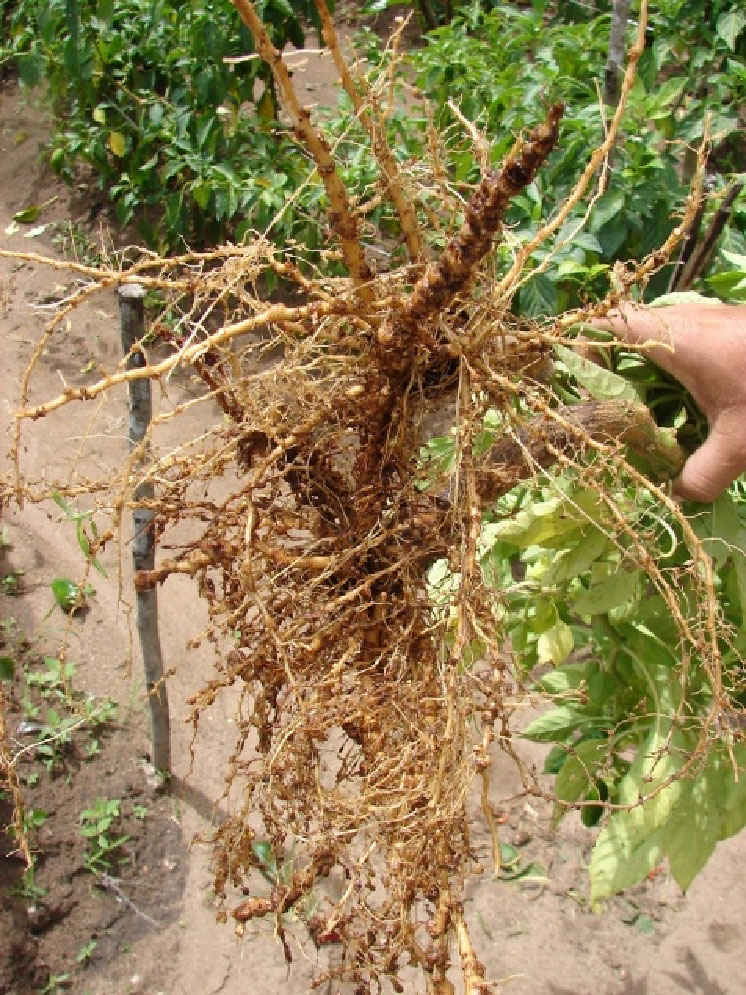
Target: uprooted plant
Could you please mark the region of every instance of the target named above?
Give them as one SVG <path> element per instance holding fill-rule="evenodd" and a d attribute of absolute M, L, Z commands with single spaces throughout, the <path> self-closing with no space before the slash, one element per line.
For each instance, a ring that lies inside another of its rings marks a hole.
<path fill-rule="evenodd" d="M 282 59 L 248 0 L 234 0 L 273 73 L 278 95 L 326 187 L 333 246 L 312 259 L 290 244 L 282 256 L 259 235 L 248 245 L 166 260 L 146 257 L 128 268 L 70 266 L 83 280 L 49 325 L 24 378 L 14 457 L 18 498 L 43 499 L 50 486 L 25 474 L 19 440 L 30 424 L 72 404 L 100 399 L 129 380 L 146 377 L 164 383 L 180 367 L 191 367 L 209 389 L 189 404 L 219 403 L 220 423 L 177 448 L 159 446 L 159 431 L 184 409 L 166 402 L 116 480 L 93 480 L 81 464 L 55 489 L 67 498 L 88 494 L 98 517 L 111 518 L 90 543 L 91 558 L 120 535 L 123 512 L 144 480 L 155 482 L 154 528 L 171 555 L 135 578 L 140 589 L 163 583 L 174 573 L 193 575 L 209 607 L 217 674 L 193 700 L 194 724 L 226 688 L 239 688 L 238 735 L 226 782 L 242 798 L 215 836 L 216 892 L 241 931 L 252 918 L 271 916 L 289 957 L 286 915 L 315 890 L 307 925 L 316 943 L 341 941 L 345 955 L 329 974 L 355 982 L 361 992 L 386 979 L 399 991 L 399 971 L 408 963 L 423 972 L 431 993 L 450 993 L 451 942 L 455 939 L 467 993 L 491 988 L 472 944 L 464 908 L 464 883 L 472 868 L 471 820 L 486 819 L 499 867 L 499 841 L 488 790 L 495 748 L 516 758 L 527 794 L 548 794 L 544 782 L 519 758 L 513 719 L 530 698 L 535 661 L 557 664 L 544 690 L 560 699 L 560 721 L 528 733 L 562 745 L 556 766 L 573 785 L 559 792 L 561 806 L 610 811 L 606 841 L 635 848 L 634 827 L 662 831 L 673 805 L 709 777 L 734 785 L 745 754 L 731 718 L 739 710 L 738 642 L 719 600 L 719 580 L 702 540 L 662 486 L 680 467 L 683 453 L 634 395 L 576 402 L 552 376 L 552 348 L 574 344 L 570 328 L 589 315 L 601 315 L 664 265 L 700 201 L 695 187 L 681 223 L 662 249 L 629 269 L 617 267 L 613 293 L 584 311 L 542 322 L 514 318 L 509 307 L 533 250 L 553 240 L 571 211 L 602 179 L 645 38 L 645 2 L 617 110 L 571 195 L 530 243 L 516 246 L 510 271 L 496 275 L 489 255 L 511 198 L 528 185 L 561 135 L 562 106 L 553 105 L 496 170 L 487 173 L 465 203 L 448 181 L 434 133 L 431 159 L 404 173 L 386 141 L 388 78 L 372 88 L 345 66 L 323 0 L 316 0 L 326 37 L 381 169 L 376 198 L 388 197 L 398 210 L 407 263 L 373 276 L 363 250 L 366 204 L 351 204 L 335 168 L 333 150 L 299 103 Z M 162 334 L 171 348 L 137 369 L 120 369 L 32 403 L 34 366 L 71 308 L 104 287 L 135 280 L 167 297 L 180 320 Z M 614 574 L 629 576 L 628 601 L 643 587 L 669 625 L 672 656 L 665 664 L 640 657 L 622 718 L 604 705 L 604 693 L 573 664 L 571 627 L 594 619 L 609 644 L 625 600 L 607 590 L 603 613 L 598 588 Z M 296 303 L 267 303 L 258 291 L 264 271 L 279 274 L 295 291 Z M 577 604 L 558 608 L 545 593 L 572 581 Z M 236 899 L 257 868 L 273 887 Z M 433 423 L 456 426 L 444 445 L 432 443 Z M 475 776 L 481 781 L 481 815 L 467 800 Z M 439 252 L 422 219 L 450 235 Z M 553 548 L 566 563 L 545 577 Z M 670 839 L 659 834 L 656 854 L 668 855 Z M 714 836 L 737 831 L 738 814 Z M 195 538 L 184 540 L 183 522 L 192 523 Z"/>

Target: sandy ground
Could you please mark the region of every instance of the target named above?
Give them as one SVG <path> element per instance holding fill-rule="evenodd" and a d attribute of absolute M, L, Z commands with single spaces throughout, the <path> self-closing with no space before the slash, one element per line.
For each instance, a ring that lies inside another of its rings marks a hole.
<path fill-rule="evenodd" d="M 503 979 L 508 995 L 739 995 L 746 992 L 744 925 L 746 921 L 746 836 L 721 843 L 709 865 L 684 898 L 665 873 L 596 914 L 588 909 L 586 867 L 593 835 L 572 816 L 554 834 L 544 804 L 505 807 L 504 841 L 519 846 L 523 862 L 539 860 L 548 871 L 548 883 L 523 887 L 482 874 L 468 884 L 466 910 L 489 979 Z M 245 995 L 273 990 L 295 995 L 309 991 L 332 948 L 318 953 L 307 940 L 289 968 L 270 924 L 258 923 L 238 941 L 230 927 L 215 922 L 208 846 L 196 838 L 209 832 L 213 800 L 221 795 L 224 763 L 231 746 L 232 702 L 220 700 L 204 720 L 192 755 L 187 699 L 211 673 L 210 649 L 186 650 L 187 641 L 200 630 L 205 612 L 187 579 L 170 579 L 159 594 L 161 634 L 167 665 L 175 671 L 169 682 L 175 779 L 171 812 L 182 834 L 176 859 L 183 890 L 171 923 L 132 929 L 132 915 L 122 915 L 117 926 L 128 939 L 105 960 L 96 958 L 74 988 L 95 995 L 118 995 L 125 992 L 208 995 Z M 48 128 L 45 110 L 7 84 L 0 88 L 0 248 L 61 256 L 49 229 L 35 239 L 3 234 L 15 211 L 55 196 L 38 223 L 77 219 L 90 228 L 86 198 L 58 186 L 37 156 Z M 121 701 L 140 702 L 139 659 L 130 623 L 131 574 L 125 549 L 121 593 L 115 581 L 96 581 L 97 593 L 87 617 L 74 623 L 73 641 L 79 680 L 97 694 L 110 693 Z M 52 642 L 60 636 L 60 623 L 41 623 L 49 607 L 50 576 L 80 574 L 81 559 L 72 528 L 61 523 L 57 508 L 27 504 L 22 511 L 12 508 L 3 516 L 13 543 L 14 566 L 24 568 L 23 624 Z M 8 431 L 18 396 L 20 375 L 46 318 L 34 306 L 61 295 L 71 282 L 67 274 L 25 262 L 0 259 L 0 331 L 2 335 L 2 424 Z M 113 296 L 84 307 L 44 351 L 36 381 L 40 395 L 57 394 L 61 378 L 79 377 L 90 361 L 113 366 L 119 351 L 116 302 Z M 23 436 L 25 470 L 41 475 L 65 469 L 73 441 L 90 432 L 86 411 L 69 407 Z M 96 413 L 97 433 L 86 449 L 98 469 L 118 466 L 126 453 L 126 398 L 112 395 Z M 132 707 L 126 742 L 132 753 L 119 759 L 134 768 L 148 746 L 142 709 Z M 504 759 L 497 758 L 492 800 L 496 807 L 517 788 L 517 776 Z M 474 845 L 485 868 L 490 866 L 487 828 L 477 822 Z M 327 98 L 325 68 L 309 75 L 309 98 Z M 208 404 L 179 429 L 195 429 L 218 417 Z M 172 384 L 169 404 L 195 395 L 195 386 L 186 381 Z M 117 576 L 117 556 L 113 546 L 104 560 L 111 577 Z M 64 922 L 55 925 L 64 951 Z M 534 749 L 533 759 L 540 764 L 542 751 Z M 420 988 L 407 981 L 409 995 Z"/>

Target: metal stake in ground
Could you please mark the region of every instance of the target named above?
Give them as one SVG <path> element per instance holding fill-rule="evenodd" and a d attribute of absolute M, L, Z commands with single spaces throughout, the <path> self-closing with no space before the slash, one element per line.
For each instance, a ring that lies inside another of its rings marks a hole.
<path fill-rule="evenodd" d="M 137 627 L 140 639 L 150 715 L 152 750 L 152 762 L 157 771 L 170 772 L 170 730 L 168 701 L 158 629 L 157 590 L 154 586 L 136 593 Z M 144 334 L 144 288 L 138 284 L 125 284 L 119 288 L 119 296 L 121 339 L 128 369 L 144 367 L 147 362 L 139 344 Z M 138 503 L 154 498 L 154 486 L 151 480 L 137 486 L 134 495 L 136 506 L 134 513 L 133 563 L 135 572 L 153 570 L 155 559 L 155 539 L 152 521 L 154 512 Z M 150 380 L 145 379 L 129 381 L 130 418 L 129 423 L 129 442 L 131 450 L 140 444 L 145 436 L 151 419 L 152 408 Z"/>

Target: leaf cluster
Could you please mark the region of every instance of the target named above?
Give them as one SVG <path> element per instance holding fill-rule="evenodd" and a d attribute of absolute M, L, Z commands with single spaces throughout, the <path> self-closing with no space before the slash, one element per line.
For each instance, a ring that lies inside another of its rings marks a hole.
<path fill-rule="evenodd" d="M 625 114 L 623 139 L 618 144 L 602 190 L 580 234 L 585 208 L 574 211 L 553 244 L 544 246 L 532 256 L 532 266 L 547 268 L 523 284 L 516 303 L 519 312 L 531 316 L 554 314 L 602 293 L 614 260 L 637 258 L 655 249 L 670 233 L 689 184 L 686 148 L 700 141 L 707 116 L 715 143 L 712 183 L 718 189 L 724 186 L 723 174 L 745 169 L 740 110 L 746 90 L 743 57 L 746 50 L 746 15 L 725 2 L 684 4 L 671 1 L 660 3 L 651 18 L 646 45 Z M 426 44 L 409 55 L 419 88 L 435 103 L 442 132 L 456 121 L 449 101 L 493 139 L 492 156 L 495 163 L 506 153 L 515 134 L 526 128 L 538 103 L 560 99 L 567 105 L 562 140 L 543 172 L 513 203 L 507 217 L 519 241 L 530 237 L 573 186 L 578 164 L 601 139 L 608 111 L 600 101 L 609 37 L 608 13 L 574 19 L 571 3 L 551 12 L 543 2 L 527 6 L 474 4 L 461 6 L 451 23 L 427 35 Z M 452 147 L 450 158 L 456 182 L 471 183 L 479 170 L 472 147 L 462 141 Z M 743 249 L 744 207 L 736 206 L 735 226 L 740 234 L 728 236 L 727 248 Z M 649 283 L 652 298 L 664 292 L 669 274 L 664 270 Z"/>
<path fill-rule="evenodd" d="M 482 568 L 490 582 L 506 590 L 505 623 L 512 645 L 539 693 L 553 704 L 522 731 L 524 738 L 553 745 L 544 772 L 554 775 L 555 820 L 577 806 L 586 825 L 595 825 L 612 809 L 595 845 L 590 870 L 592 900 L 597 901 L 636 884 L 666 858 L 679 885 L 686 890 L 719 841 L 746 826 L 742 771 L 746 756 L 742 743 L 731 744 L 728 733 L 702 741 L 702 728 L 722 705 L 706 660 L 683 638 L 678 621 L 692 613 L 696 582 L 685 573 L 687 554 L 680 523 L 637 488 L 607 487 L 624 519 L 623 526 L 602 493 L 580 488 L 571 477 L 558 477 L 542 491 L 523 489 L 506 496 L 482 532 Z M 722 680 L 734 714 L 743 706 L 742 660 L 746 642 L 746 508 L 729 493 L 708 508 L 689 508 L 693 529 L 713 563 L 715 592 L 723 613 L 721 634 Z M 640 549 L 655 550 L 655 570 L 640 566 Z M 665 578 L 679 576 L 674 596 Z"/>
<path fill-rule="evenodd" d="M 0 43 L 0 64 L 15 62 L 21 81 L 29 87 L 45 82 L 52 100 L 56 124 L 51 146 L 51 165 L 69 183 L 80 176 L 80 167 L 88 167 L 103 198 L 112 201 L 119 224 L 137 223 L 141 238 L 162 252 L 188 243 L 214 243 L 229 237 L 240 240 L 249 230 L 264 230 L 308 172 L 285 128 L 276 120 L 277 104 L 269 68 L 255 56 L 253 40 L 229 0 L 199 0 L 182 5 L 171 0 L 52 0 L 51 4 L 32 0 L 5 13 L 9 26 L 7 41 Z M 316 10 L 312 2 L 290 4 L 287 0 L 266 0 L 260 7 L 280 50 L 288 41 L 302 48 L 304 40 L 303 16 L 312 20 Z M 277 227 L 278 239 L 299 233 L 313 239 L 315 229 L 296 214 Z"/>

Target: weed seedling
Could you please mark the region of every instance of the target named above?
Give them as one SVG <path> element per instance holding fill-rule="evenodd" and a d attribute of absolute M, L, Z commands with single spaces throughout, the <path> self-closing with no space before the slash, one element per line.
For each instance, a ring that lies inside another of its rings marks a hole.
<path fill-rule="evenodd" d="M 9 596 L 15 596 L 20 593 L 21 585 L 21 579 L 25 571 L 18 569 L 14 569 L 0 577 L 0 586 L 5 594 Z"/>
<path fill-rule="evenodd" d="M 88 966 L 97 947 L 97 941 L 95 938 L 91 938 L 88 942 L 82 945 L 76 956 L 77 963 Z"/>
<path fill-rule="evenodd" d="M 35 883 L 35 864 L 32 865 L 26 869 L 20 882 L 11 889 L 11 893 L 27 900 L 38 901 L 44 898 L 47 893 L 46 889 L 39 886 Z"/>
<path fill-rule="evenodd" d="M 69 980 L 69 974 L 65 973 L 63 974 L 50 974 L 49 978 L 46 984 L 41 990 L 41 995 L 55 995 L 61 988 L 66 987 Z"/>
<path fill-rule="evenodd" d="M 118 856 L 115 852 L 131 838 L 127 835 L 115 836 L 110 834 L 111 825 L 120 818 L 121 799 L 96 798 L 89 809 L 83 810 L 80 815 L 80 834 L 89 841 L 85 861 L 86 868 L 95 874 L 110 870 L 113 862 Z"/>
<path fill-rule="evenodd" d="M 75 673 L 75 664 L 71 662 L 63 662 L 56 658 L 47 656 L 43 658 L 44 670 L 40 671 L 30 671 L 26 673 L 26 682 L 29 687 L 39 688 L 42 696 L 47 699 L 53 696 L 59 699 L 68 699 L 70 695 L 70 682 Z"/>

